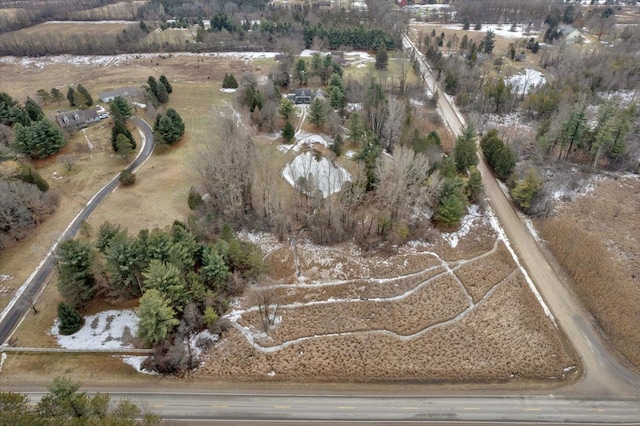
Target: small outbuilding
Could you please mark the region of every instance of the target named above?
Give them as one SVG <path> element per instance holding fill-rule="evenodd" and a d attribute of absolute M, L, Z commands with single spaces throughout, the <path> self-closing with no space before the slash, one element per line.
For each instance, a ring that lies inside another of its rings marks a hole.
<path fill-rule="evenodd" d="M 132 87 L 125 87 L 118 89 L 103 92 L 99 94 L 99 98 L 101 102 L 107 103 L 119 96 L 125 98 L 131 99 L 136 98 L 139 94 L 139 89 L 136 87 L 130 86 Z"/>

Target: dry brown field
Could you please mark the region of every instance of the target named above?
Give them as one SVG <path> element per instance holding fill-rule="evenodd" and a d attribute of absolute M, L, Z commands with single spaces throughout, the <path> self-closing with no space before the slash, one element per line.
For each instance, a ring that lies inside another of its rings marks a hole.
<path fill-rule="evenodd" d="M 192 380 L 331 381 L 345 382 L 387 380 L 448 381 L 485 381 L 552 378 L 554 383 L 564 377 L 564 368 L 576 365 L 551 321 L 546 317 L 507 251 L 488 223 L 477 217 L 471 233 L 461 238 L 456 249 L 439 236 L 433 244 L 411 244 L 391 254 L 365 254 L 353 246 L 317 247 L 303 241 L 298 245 L 302 278 L 296 277 L 290 248 L 267 236 L 261 244 L 274 273 L 263 283 L 280 301 L 277 324 L 265 334 L 249 298 L 240 299 L 233 308 L 240 313 L 236 324 L 210 353 L 205 366 L 193 375 Z M 50 58 L 0 63 L 0 72 L 14 83 L 8 92 L 22 101 L 40 88 L 82 83 L 97 99 L 97 91 L 144 82 L 149 75 L 167 75 L 175 88 L 168 105 L 180 113 L 188 127 L 184 139 L 173 148 L 158 150 L 137 173 L 137 184 L 111 193 L 88 221 L 93 233 L 104 220 L 121 223 L 133 233 L 142 228 L 164 227 L 189 215 L 186 202 L 188 189 L 197 181 L 191 166 L 198 144 L 213 137 L 218 116 L 228 113 L 234 95 L 219 93 L 223 73 L 250 69 L 264 75 L 275 62 L 269 58 L 256 61 L 189 55 L 125 55 L 121 57 L 73 59 Z M 108 121 L 87 130 L 87 137 L 102 144 L 91 153 L 86 150 L 83 133 L 76 135 L 65 151 L 77 156 L 78 164 L 67 174 L 55 157 L 36 165 L 63 197 L 59 211 L 33 235 L 0 257 L 0 273 L 14 277 L 1 283 L 3 306 L 37 264 L 43 253 L 85 202 L 124 164 L 110 153 Z M 42 380 L 62 373 L 95 381 L 125 380 L 154 382 L 155 378 L 143 379 L 113 356 L 75 357 L 10 355 L 3 366 L 2 379 L 18 381 L 32 378 L 35 371 Z M 54 277 L 36 304 L 39 314 L 30 313 L 14 337 L 21 345 L 48 346 L 56 344 L 47 333 L 53 322 L 58 297 Z M 101 300 L 90 307 L 91 312 L 114 307 Z M 46 112 L 51 115 L 59 106 L 49 105 Z M 277 142 L 264 140 L 263 149 Z M 276 153 L 278 165 L 284 157 Z"/>
<path fill-rule="evenodd" d="M 454 260 L 441 255 L 448 243 L 414 244 L 401 248 L 394 255 L 364 254 L 350 244 L 329 248 L 315 246 L 307 242 L 298 243 L 301 277 L 296 278 L 293 273 L 272 277 L 268 284 L 259 284 L 236 303 L 228 317 L 234 327 L 209 353 L 205 364 L 194 377 L 208 380 L 315 381 L 366 382 L 379 380 L 420 381 L 489 381 L 519 379 L 563 379 L 566 373 L 564 369 L 576 365 L 551 321 L 546 317 L 504 244 L 483 220 L 476 219 L 473 231 L 461 239 Z M 263 248 L 270 262 L 293 263 L 291 247 L 267 238 L 253 238 Z M 253 302 L 252 290 L 269 294 L 273 324 L 265 328 L 260 312 Z"/>
<path fill-rule="evenodd" d="M 100 7 L 86 10 L 74 11 L 71 15 L 71 19 L 94 20 L 115 20 L 117 19 L 130 20 L 135 17 L 137 12 L 140 7 L 148 3 L 148 1 L 141 1 L 135 0 L 133 1 L 121 2 L 110 4 Z"/>
<path fill-rule="evenodd" d="M 616 348 L 636 366 L 640 366 L 640 330 L 637 319 L 640 315 L 640 234 L 638 230 L 638 212 L 640 208 L 640 179 L 636 176 L 622 177 L 600 177 L 596 182 L 594 192 L 578 197 L 573 201 L 561 202 L 556 216 L 539 224 L 542 236 L 547 242 L 548 247 L 565 269 L 576 292 L 594 316 Z"/>

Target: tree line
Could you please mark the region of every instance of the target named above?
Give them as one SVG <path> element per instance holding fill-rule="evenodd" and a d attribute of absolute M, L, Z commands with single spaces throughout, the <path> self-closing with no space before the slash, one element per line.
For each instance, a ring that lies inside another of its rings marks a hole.
<path fill-rule="evenodd" d="M 134 236 L 121 226 L 106 222 L 101 225 L 92 239 L 82 238 L 61 243 L 57 252 L 58 279 L 57 286 L 64 300 L 59 307 L 60 328 L 72 334 L 82 326 L 77 310 L 82 311 L 88 302 L 97 297 L 112 299 L 140 298 L 138 313 L 140 319 L 138 335 L 146 345 L 157 348 L 156 355 L 145 363 L 149 369 L 160 372 L 177 374 L 196 365 L 198 361 L 183 346 L 184 337 L 207 328 L 218 332 L 225 327 L 218 319 L 229 308 L 229 298 L 242 294 L 247 281 L 263 271 L 260 251 L 256 246 L 239 240 L 228 225 L 221 225 L 218 229 L 205 218 L 200 221 L 191 220 L 188 224 L 177 221 L 167 229 L 142 230 Z"/>
<path fill-rule="evenodd" d="M 0 393 L 0 424 L 21 426 L 70 425 L 85 425 L 89 424 L 99 426 L 115 425 L 124 426 L 155 426 L 160 424 L 162 420 L 159 416 L 147 411 L 128 399 L 113 401 L 108 393 L 97 393 L 92 396 L 80 391 L 81 384 L 64 377 L 56 377 L 48 388 L 48 392 L 36 403 L 31 402 L 26 394 L 4 391 Z"/>

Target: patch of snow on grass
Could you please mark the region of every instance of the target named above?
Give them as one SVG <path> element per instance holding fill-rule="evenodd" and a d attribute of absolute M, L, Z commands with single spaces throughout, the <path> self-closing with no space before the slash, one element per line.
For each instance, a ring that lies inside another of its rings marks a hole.
<path fill-rule="evenodd" d="M 0 274 L 0 281 L 8 281 L 12 279 L 13 277 L 7 274 Z"/>
<path fill-rule="evenodd" d="M 538 243 L 542 241 L 532 221 L 532 220 L 527 217 L 521 217 L 527 228 L 530 233 Z"/>
<path fill-rule="evenodd" d="M 512 76 L 506 79 L 505 83 L 512 85 L 514 94 L 527 94 L 533 89 L 546 83 L 546 77 L 536 69 L 523 69 L 523 72 Z"/>
<path fill-rule="evenodd" d="M 221 87 L 220 92 L 227 93 L 235 93 L 237 89 L 233 88 L 222 88 Z"/>
<path fill-rule="evenodd" d="M 516 30 L 511 32 L 512 24 L 505 24 L 501 25 L 497 24 L 483 24 L 480 30 L 474 30 L 472 25 L 469 30 L 465 30 L 468 32 L 480 34 L 485 34 L 490 28 L 494 33 L 498 37 L 515 39 L 527 37 L 530 35 L 525 35 L 526 28 L 518 25 L 514 28 Z M 462 30 L 462 25 L 448 25 L 443 27 L 445 29 Z M 537 34 L 538 32 L 532 30 L 530 34 Z"/>
<path fill-rule="evenodd" d="M 344 183 L 351 180 L 351 176 L 348 171 L 330 161 L 326 158 L 322 156 L 317 157 L 313 152 L 306 152 L 299 155 L 286 165 L 282 172 L 283 177 L 294 187 L 299 188 L 306 193 L 312 193 L 319 189 L 323 197 L 327 197 L 332 194 L 340 191 Z"/>
<path fill-rule="evenodd" d="M 219 335 L 213 334 L 207 330 L 200 331 L 202 332 L 191 334 L 189 337 L 188 343 L 190 348 L 193 355 L 198 358 L 201 354 L 203 350 L 211 346 L 219 340 Z"/>
<path fill-rule="evenodd" d="M 487 207 L 487 216 L 492 227 L 497 234 L 499 239 L 503 241 L 506 247 L 512 255 L 512 257 L 525 278 L 529 287 L 541 306 L 545 314 L 553 323 L 557 329 L 557 324 L 553 315 L 541 296 L 527 272 L 521 264 L 517 255 L 511 245 L 504 230 L 501 226 L 491 207 Z"/>
<path fill-rule="evenodd" d="M 456 248 L 459 242 L 459 239 L 467 235 L 470 231 L 472 227 L 474 220 L 480 216 L 479 209 L 477 205 L 471 205 L 468 209 L 468 214 L 463 217 L 461 221 L 461 226 L 457 231 L 449 233 L 443 233 L 442 236 L 449 243 L 452 248 Z"/>
<path fill-rule="evenodd" d="M 125 364 L 129 365 L 139 372 L 143 374 L 154 375 L 159 375 L 159 373 L 152 371 L 146 370 L 142 368 L 142 364 L 147 357 L 148 356 L 125 356 L 114 356 L 121 359 Z"/>
<path fill-rule="evenodd" d="M 350 150 L 346 152 L 345 155 L 347 158 L 352 159 L 358 154 L 356 151 Z"/>
<path fill-rule="evenodd" d="M 123 342 L 126 333 L 132 336 L 137 336 L 139 318 L 133 310 L 109 310 L 92 315 L 86 316 L 84 325 L 79 331 L 72 335 L 64 336 L 59 333 L 59 324 L 57 318 L 50 332 L 56 339 L 59 345 L 67 349 L 110 349 L 133 348 L 132 344 Z"/>
<path fill-rule="evenodd" d="M 146 108 L 146 104 L 137 102 L 132 102 L 133 105 L 141 108 Z"/>
<path fill-rule="evenodd" d="M 4 363 L 7 358 L 7 355 L 4 351 L 1 355 L 0 353 L 0 372 L 2 372 L 2 368 Z"/>

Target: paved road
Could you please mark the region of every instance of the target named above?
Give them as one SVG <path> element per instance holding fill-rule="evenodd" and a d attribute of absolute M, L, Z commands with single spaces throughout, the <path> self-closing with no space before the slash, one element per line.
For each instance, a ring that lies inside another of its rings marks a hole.
<path fill-rule="evenodd" d="M 583 370 L 582 378 L 572 389 L 580 395 L 594 397 L 613 396 L 640 398 L 640 378 L 634 371 L 630 370 L 627 362 L 621 359 L 606 342 L 601 332 L 594 324 L 594 320 L 563 281 L 558 277 L 549 264 L 540 248 L 516 212 L 512 204 L 504 194 L 483 155 L 479 152 L 480 160 L 478 168 L 481 173 L 487 197 L 521 262 L 552 312 L 560 328 L 565 334 L 580 357 Z M 450 99 L 445 96 L 435 80 L 432 72 L 422 55 L 418 55 L 423 73 L 432 92 L 436 90 L 441 94 L 438 100 L 438 106 L 445 121 L 455 134 L 460 134 L 465 125 L 464 119 Z M 403 42 L 405 49 L 417 51 L 412 42 L 405 37 Z"/>
<path fill-rule="evenodd" d="M 79 229 L 82 221 L 86 220 L 107 195 L 115 190 L 119 184 L 117 175 L 101 189 L 86 205 L 78 214 L 50 248 L 46 256 L 27 280 L 23 286 L 20 294 L 14 298 L 4 311 L 0 315 L 0 344 L 5 343 L 31 307 L 31 302 L 41 290 L 44 284 L 55 266 L 53 260 L 55 251 L 59 243 L 75 236 Z M 137 170 L 149 157 L 153 150 L 153 132 L 148 123 L 137 117 L 131 117 L 131 121 L 140 130 L 141 138 L 141 148 L 137 156 L 126 168 L 131 171 Z"/>
<path fill-rule="evenodd" d="M 375 422 L 403 422 L 472 423 L 485 422 L 490 424 L 527 422 L 534 424 L 561 423 L 640 424 L 640 406 L 634 401 L 619 401 L 573 400 L 560 397 L 524 397 L 467 395 L 463 397 L 435 396 L 358 395 L 232 394 L 223 393 L 155 391 L 142 393 L 130 392 L 109 392 L 113 399 L 128 398 L 136 401 L 148 410 L 160 415 L 166 420 L 175 420 L 181 424 L 192 422 L 232 421 L 243 423 L 250 421 L 279 423 L 290 422 L 294 423 L 323 421 L 332 423 L 357 421 L 369 424 Z M 38 401 L 44 392 L 34 392 L 29 394 L 32 401 Z"/>

